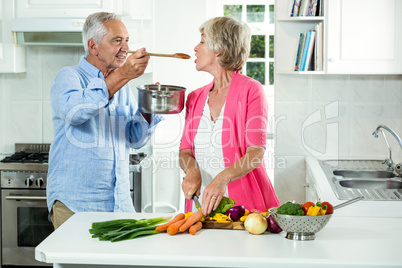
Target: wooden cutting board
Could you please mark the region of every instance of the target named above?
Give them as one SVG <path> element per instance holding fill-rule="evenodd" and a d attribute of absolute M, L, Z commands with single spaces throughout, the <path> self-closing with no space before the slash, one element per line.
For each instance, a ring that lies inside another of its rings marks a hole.
<path fill-rule="evenodd" d="M 203 228 L 216 229 L 229 229 L 240 230 L 244 230 L 244 223 L 239 221 L 232 222 L 226 223 L 222 223 L 214 221 L 203 221 L 202 224 L 203 224 Z"/>

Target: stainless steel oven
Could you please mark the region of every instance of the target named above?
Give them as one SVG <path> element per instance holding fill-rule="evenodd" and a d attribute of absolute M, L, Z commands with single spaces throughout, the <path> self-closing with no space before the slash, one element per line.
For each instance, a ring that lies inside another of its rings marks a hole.
<path fill-rule="evenodd" d="M 1 259 L 2 266 L 52 266 L 35 260 L 34 255 L 35 247 L 45 239 L 54 229 L 48 218 L 48 212 L 46 200 L 47 159 L 48 153 L 41 151 L 44 148 L 48 149 L 49 145 L 36 145 L 16 144 L 16 153 L 11 156 L 1 160 L 0 167 L 1 191 Z M 26 146 L 21 149 L 22 145 Z"/>
<path fill-rule="evenodd" d="M 54 229 L 48 217 L 48 212 L 46 200 L 46 184 L 48 165 L 48 153 L 50 148 L 50 144 L 15 144 L 15 149 L 16 153 L 1 160 L 0 165 L 1 195 L 1 226 L 0 230 L 1 244 L 1 253 L 0 262 L 2 266 L 52 266 L 35 260 L 34 253 L 35 247 L 45 239 Z M 130 177 L 131 195 L 136 212 L 141 212 L 141 208 L 142 196 L 141 191 L 142 171 L 140 163 L 147 155 L 144 153 L 132 153 L 130 156 Z"/>
<path fill-rule="evenodd" d="M 34 258 L 34 249 L 40 243 L 53 231 L 53 227 L 48 218 L 48 210 L 46 204 L 46 190 L 4 189 L 0 192 L 2 197 L 1 203 L 2 213 L 2 264 L 15 266 L 19 265 L 30 266 L 46 266 L 41 262 L 37 262 Z M 6 172 L 2 171 L 1 174 L 2 179 L 8 180 L 14 176 L 15 172 Z"/>

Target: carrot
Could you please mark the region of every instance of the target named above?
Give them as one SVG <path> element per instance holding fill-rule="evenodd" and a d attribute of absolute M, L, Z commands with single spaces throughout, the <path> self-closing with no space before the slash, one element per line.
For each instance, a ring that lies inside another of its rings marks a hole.
<path fill-rule="evenodd" d="M 184 232 L 188 229 L 194 224 L 198 221 L 200 221 L 203 216 L 203 213 L 201 211 L 197 211 L 189 217 L 188 218 L 185 224 L 181 225 L 179 229 L 180 232 Z"/>
<path fill-rule="evenodd" d="M 202 222 L 200 221 L 198 221 L 189 228 L 189 232 L 192 236 L 193 235 L 199 230 L 202 228 Z"/>
<path fill-rule="evenodd" d="M 170 235 L 174 235 L 178 233 L 179 229 L 183 224 L 187 222 L 188 218 L 187 219 L 183 219 L 176 222 L 170 225 L 167 229 L 167 233 Z"/>
<path fill-rule="evenodd" d="M 160 225 L 155 228 L 155 230 L 160 232 L 162 231 L 166 231 L 169 226 L 174 223 L 185 218 L 185 214 L 181 213 L 178 214 L 170 221 L 164 224 Z"/>

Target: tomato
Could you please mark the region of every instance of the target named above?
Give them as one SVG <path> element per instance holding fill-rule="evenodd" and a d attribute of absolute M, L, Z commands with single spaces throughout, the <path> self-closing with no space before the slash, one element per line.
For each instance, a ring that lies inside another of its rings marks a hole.
<path fill-rule="evenodd" d="M 315 203 L 309 201 L 309 202 L 304 203 L 302 206 L 302 210 L 304 211 L 305 215 L 306 215 L 309 208 L 310 207 Z"/>
<path fill-rule="evenodd" d="M 328 202 L 322 202 L 322 206 L 327 205 L 327 209 L 326 214 L 333 214 L 334 209 L 332 205 Z"/>

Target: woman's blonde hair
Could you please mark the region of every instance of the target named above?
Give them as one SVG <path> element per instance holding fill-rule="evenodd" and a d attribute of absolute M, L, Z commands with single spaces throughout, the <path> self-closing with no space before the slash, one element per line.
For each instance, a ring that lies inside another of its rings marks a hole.
<path fill-rule="evenodd" d="M 206 44 L 211 52 L 219 54 L 219 63 L 224 69 L 231 70 L 241 70 L 246 61 L 249 56 L 250 50 L 251 32 L 249 27 L 244 23 L 229 17 L 215 17 L 204 22 L 199 28 L 200 32 L 205 34 L 205 40 Z"/>

